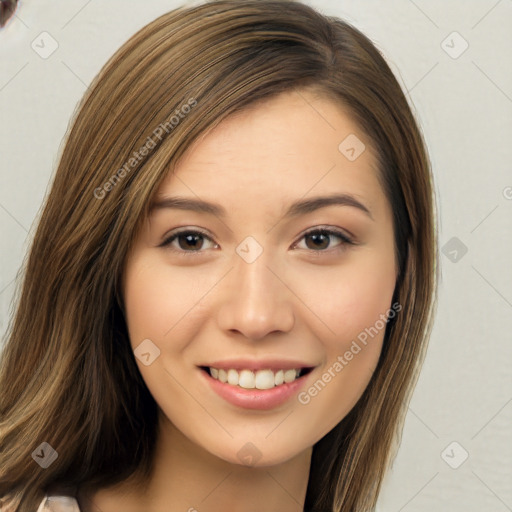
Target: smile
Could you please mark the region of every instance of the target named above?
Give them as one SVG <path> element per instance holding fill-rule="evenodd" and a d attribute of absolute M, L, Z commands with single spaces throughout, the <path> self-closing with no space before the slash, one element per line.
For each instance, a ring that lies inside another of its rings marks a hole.
<path fill-rule="evenodd" d="M 239 408 L 258 410 L 271 410 L 284 404 L 293 398 L 305 385 L 315 367 L 307 367 L 285 368 L 279 369 L 280 364 L 272 365 L 273 369 L 265 368 L 262 364 L 252 365 L 260 367 L 251 369 L 244 368 L 246 364 L 237 364 L 238 368 L 229 368 L 228 364 L 224 363 L 224 368 L 219 368 L 215 366 L 199 366 L 200 373 L 203 377 L 205 383 L 211 390 L 225 401 Z"/>
<path fill-rule="evenodd" d="M 229 385 L 247 389 L 253 389 L 266 390 L 292 382 L 311 371 L 311 368 L 285 369 L 276 370 L 264 369 L 256 371 L 252 371 L 248 369 L 239 370 L 233 369 L 220 369 L 206 366 L 205 370 L 209 373 L 211 377 L 221 382 Z"/>

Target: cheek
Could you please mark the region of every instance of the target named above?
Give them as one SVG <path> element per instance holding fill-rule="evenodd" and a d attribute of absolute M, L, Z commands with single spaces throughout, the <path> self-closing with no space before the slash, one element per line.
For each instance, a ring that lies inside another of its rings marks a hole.
<path fill-rule="evenodd" d="M 340 295 L 339 302 L 339 306 L 342 312 L 336 325 L 336 331 L 355 337 L 361 332 L 375 324 L 380 318 L 390 307 L 395 284 L 394 276 L 391 272 L 387 275 L 380 272 L 374 272 L 368 271 L 360 274 L 353 274 L 347 281 L 347 286 Z"/>
<path fill-rule="evenodd" d="M 339 288 L 330 290 L 331 297 L 337 297 L 324 312 L 326 322 L 334 333 L 322 338 L 325 355 L 324 363 L 315 377 L 298 396 L 298 401 L 304 409 L 304 414 L 309 417 L 323 418 L 317 425 L 316 435 L 324 435 L 337 425 L 353 408 L 366 389 L 377 365 L 381 351 L 387 322 L 380 317 L 387 314 L 391 306 L 394 281 L 389 279 L 375 280 L 369 279 L 365 282 L 354 278 L 354 282 L 347 278 L 346 287 L 341 292 Z M 313 437 L 313 443 L 318 439 Z"/>
<path fill-rule="evenodd" d="M 202 310 L 196 306 L 202 295 L 200 284 L 185 272 L 167 267 L 158 263 L 135 261 L 127 267 L 125 283 L 125 303 L 127 324 L 132 345 L 136 346 L 142 340 L 148 338 L 153 340 L 161 347 L 165 340 L 174 339 L 173 348 L 179 349 L 175 342 L 181 338 L 175 334 L 181 332 L 185 325 L 191 326 L 190 321 L 182 322 L 183 317 L 188 319 Z"/>
<path fill-rule="evenodd" d="M 385 318 L 390 311 L 395 282 L 395 270 L 393 257 L 381 252 L 379 258 L 369 254 L 367 259 L 362 255 L 344 269 L 340 269 L 338 278 L 327 283 L 323 288 L 324 297 L 323 320 L 329 327 L 331 332 L 322 339 L 326 356 L 325 362 L 317 378 L 299 398 L 299 402 L 305 405 L 311 414 L 324 415 L 325 421 L 323 427 L 326 433 L 343 419 L 355 405 L 370 381 L 380 356 L 386 327 Z M 320 294 L 317 298 L 319 308 L 322 303 Z M 331 297 L 330 301 L 325 300 L 326 296 Z"/>
<path fill-rule="evenodd" d="M 335 276 L 326 274 L 324 279 L 318 282 L 323 286 L 309 287 L 312 309 L 322 321 L 322 325 L 317 332 L 317 336 L 322 342 L 325 356 L 324 363 L 316 380 L 299 401 L 304 404 L 309 403 L 317 414 L 325 414 L 325 410 L 329 410 L 326 428 L 332 428 L 350 411 L 365 390 L 372 376 L 379 359 L 387 323 L 385 319 L 390 310 L 395 283 L 395 270 L 393 256 L 388 257 L 381 252 L 379 257 L 372 253 L 365 254 L 359 253 L 345 266 L 339 268 Z"/>
<path fill-rule="evenodd" d="M 341 267 L 334 273 L 330 269 L 322 276 L 315 273 L 309 277 L 303 273 L 300 281 L 304 288 L 299 292 L 310 309 L 317 317 L 325 328 L 321 331 L 328 334 L 320 337 L 332 350 L 336 349 L 341 350 L 367 328 L 373 326 L 390 307 L 395 284 L 394 267 L 377 260 L 367 264 L 362 257 L 360 262 Z"/>

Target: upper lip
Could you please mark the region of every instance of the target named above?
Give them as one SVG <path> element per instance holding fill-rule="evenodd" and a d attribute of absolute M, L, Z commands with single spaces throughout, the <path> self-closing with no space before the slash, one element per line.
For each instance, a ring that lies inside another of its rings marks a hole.
<path fill-rule="evenodd" d="M 232 359 L 228 360 L 216 361 L 199 365 L 201 367 L 208 367 L 227 370 L 230 369 L 241 370 L 245 369 L 255 371 L 267 369 L 275 371 L 293 369 L 312 368 L 315 366 L 298 360 L 270 359 L 259 360 L 249 359 Z"/>

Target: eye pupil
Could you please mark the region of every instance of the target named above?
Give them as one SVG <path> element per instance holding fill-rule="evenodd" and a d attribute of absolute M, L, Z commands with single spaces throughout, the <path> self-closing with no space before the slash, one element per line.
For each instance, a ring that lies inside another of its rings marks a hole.
<path fill-rule="evenodd" d="M 319 249 L 317 248 L 323 249 L 327 247 L 329 243 L 329 237 L 327 234 L 319 232 L 319 233 L 308 234 L 306 240 L 313 240 L 314 242 L 314 246 L 310 248 L 306 241 L 308 248 Z"/>
<path fill-rule="evenodd" d="M 200 249 L 202 246 L 202 235 L 198 234 L 188 234 L 186 235 L 180 235 L 178 236 L 180 248 L 183 249 Z M 185 239 L 187 244 L 191 244 L 187 246 L 185 246 L 181 243 L 183 239 Z M 198 245 L 198 241 L 200 242 Z"/>

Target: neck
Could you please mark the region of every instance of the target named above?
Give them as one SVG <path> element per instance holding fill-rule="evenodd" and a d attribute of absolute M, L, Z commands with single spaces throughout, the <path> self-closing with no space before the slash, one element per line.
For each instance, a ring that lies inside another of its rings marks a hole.
<path fill-rule="evenodd" d="M 305 451 L 286 461 L 276 465 L 264 467 L 253 467 L 228 462 L 208 452 L 182 434 L 164 415 L 160 414 L 158 438 L 152 475 L 146 487 L 142 490 L 131 483 L 122 483 L 113 488 L 103 489 L 95 493 L 88 502 L 91 508 L 83 506 L 82 512 L 94 512 L 98 510 L 105 512 L 139 512 L 143 509 L 147 512 L 155 512 L 165 510 L 169 512 L 247 512 L 259 510 L 278 510 L 282 512 L 299 512 L 303 510 L 310 468 L 312 447 Z"/>

